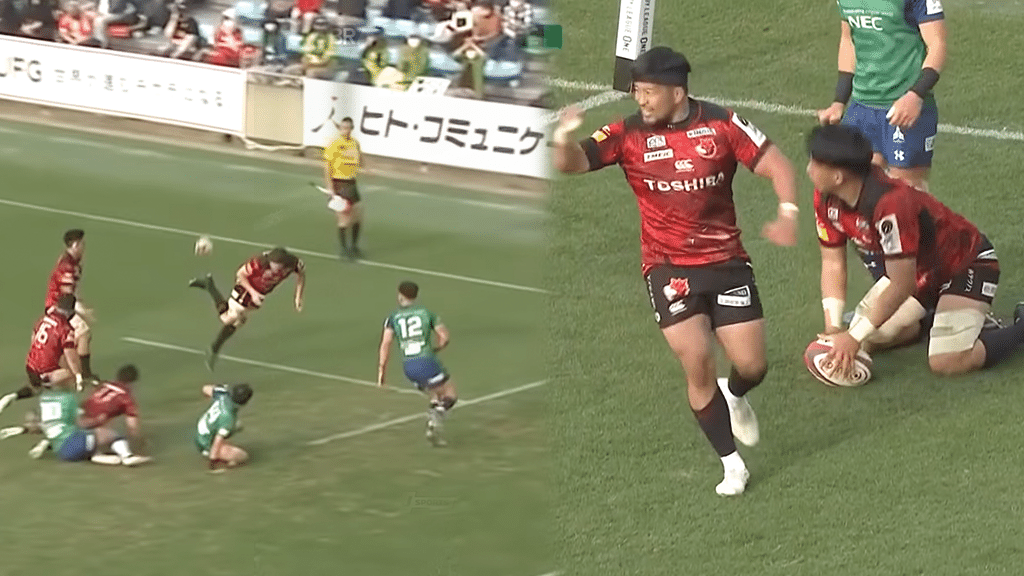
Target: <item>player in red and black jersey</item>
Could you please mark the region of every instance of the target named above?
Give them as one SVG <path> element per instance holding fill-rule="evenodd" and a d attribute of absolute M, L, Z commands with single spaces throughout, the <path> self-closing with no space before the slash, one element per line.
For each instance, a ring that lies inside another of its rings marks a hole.
<path fill-rule="evenodd" d="M 3 411 L 12 401 L 32 397 L 41 387 L 57 385 L 69 380 L 73 375 L 80 390 L 83 379 L 82 371 L 74 340 L 73 329 L 69 320 L 75 313 L 76 298 L 70 294 L 63 294 L 57 298 L 55 305 L 49 308 L 34 327 L 30 347 L 26 359 L 26 369 L 28 384 L 17 391 L 7 394 L 0 399 L 0 411 Z"/>
<path fill-rule="evenodd" d="M 119 368 L 115 381 L 106 381 L 99 383 L 82 405 L 83 428 L 93 428 L 104 425 L 117 417 L 124 416 L 126 430 L 133 447 L 137 449 L 143 442 L 137 404 L 132 390 L 140 375 L 135 365 L 129 364 Z M 139 454 L 136 450 L 132 454 Z"/>
<path fill-rule="evenodd" d="M 45 310 L 51 309 L 62 294 L 70 294 L 76 297 L 75 313 L 70 321 L 74 331 L 75 346 L 81 362 L 84 378 L 95 380 L 91 367 L 91 331 L 87 320 L 91 321 L 92 311 L 84 306 L 78 298 L 78 285 L 82 276 L 82 261 L 85 249 L 84 231 L 79 228 L 66 231 L 63 237 L 65 250 L 60 256 L 49 277 L 45 305 Z"/>
<path fill-rule="evenodd" d="M 762 381 L 767 370 L 762 310 L 749 258 L 742 245 L 733 202 L 732 180 L 740 163 L 758 175 L 771 180 L 780 203 L 776 219 L 764 226 L 763 234 L 776 245 L 791 246 L 796 244 L 796 178 L 793 166 L 760 130 L 728 109 L 689 97 L 687 86 L 690 67 L 684 56 L 665 47 L 655 47 L 636 59 L 633 72 L 633 94 L 641 110 L 626 120 L 604 126 L 579 143 L 569 137 L 582 122 L 582 112 L 572 108 L 564 110 L 555 133 L 555 165 L 564 173 L 585 173 L 618 163 L 635 195 L 641 216 L 642 269 L 659 326 L 686 373 L 690 405 L 702 429 L 724 464 L 725 477 L 715 490 L 725 496 L 744 492 L 749 474 L 733 439 L 751 446 L 759 440 L 757 419 L 744 396 Z M 713 349 L 716 338 L 734 364 L 728 379 L 716 379 Z"/>
<path fill-rule="evenodd" d="M 1010 355 L 1024 340 L 1023 305 L 1016 306 L 1014 326 L 981 332 L 996 293 L 1000 271 L 994 247 L 976 226 L 928 193 L 885 175 L 879 168 L 871 166 L 872 150 L 870 142 L 857 128 L 841 125 L 815 127 L 809 140 L 810 160 L 806 171 L 815 186 L 818 234 L 822 249 L 822 294 L 830 340 L 835 344 L 829 358 L 835 374 L 847 374 L 858 349 L 867 342 L 905 339 L 915 335 L 926 306 L 933 305 L 935 312 L 929 336 L 929 366 L 933 374 L 956 375 L 988 367 Z M 845 249 L 848 238 L 864 251 L 882 254 L 885 274 L 861 301 L 848 330 L 840 331 L 836 320 L 846 293 Z"/>
<path fill-rule="evenodd" d="M 190 281 L 189 286 L 206 290 L 210 293 L 223 326 L 211 347 L 207 359 L 207 366 L 212 371 L 221 347 L 239 327 L 246 322 L 249 312 L 259 308 L 268 294 L 294 272 L 297 278 L 294 304 L 296 311 L 302 312 L 305 280 L 304 262 L 281 246 L 252 257 L 236 271 L 236 282 L 228 300 L 217 289 L 211 274 L 201 278 L 195 278 Z"/>

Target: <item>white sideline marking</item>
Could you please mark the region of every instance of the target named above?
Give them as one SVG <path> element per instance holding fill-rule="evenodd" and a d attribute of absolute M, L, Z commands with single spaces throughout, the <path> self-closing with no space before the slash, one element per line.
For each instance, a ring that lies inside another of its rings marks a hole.
<path fill-rule="evenodd" d="M 332 441 L 353 437 L 419 419 L 424 417 L 423 412 L 414 414 L 344 432 L 308 442 L 310 446 L 322 445 Z M 542 380 L 471 399 L 459 401 L 459 405 L 466 406 L 484 402 L 528 390 L 547 384 L 548 380 Z"/>
<path fill-rule="evenodd" d="M 378 388 L 375 382 L 363 380 L 287 366 L 225 355 L 221 355 L 220 359 L 286 372 L 355 384 L 369 387 Z M 203 356 L 205 352 L 201 350 L 170 344 L 131 337 L 121 337 L 124 341 L 151 347 L 159 348 Z M 394 392 L 420 395 L 418 391 L 402 388 L 392 388 Z"/>
<path fill-rule="evenodd" d="M 508 211 L 533 215 L 547 215 L 547 212 L 542 210 L 509 204 L 473 200 L 467 199 L 446 197 L 434 195 L 413 191 L 397 189 L 385 189 L 388 191 L 392 190 L 399 195 L 417 197 L 424 197 L 437 200 L 445 200 L 466 205 Z"/>
<path fill-rule="evenodd" d="M 698 96 L 693 97 L 709 101 L 726 107 L 751 109 L 770 113 L 797 116 L 815 116 L 816 110 L 758 100 L 740 100 L 724 98 L 713 96 Z M 938 132 L 984 138 L 990 138 L 999 140 L 1024 141 L 1024 131 L 1008 129 L 987 129 L 947 124 L 938 124 Z M 567 90 L 588 91 L 609 91 L 611 87 L 607 85 L 559 79 L 550 79 L 550 85 Z M 624 93 L 617 93 L 624 97 L 629 95 Z"/>
<path fill-rule="evenodd" d="M 277 171 L 267 169 L 258 167 L 240 164 L 227 164 L 221 166 L 226 169 L 248 172 L 259 173 L 276 173 Z"/>
<path fill-rule="evenodd" d="M 0 204 L 63 215 L 151 230 L 196 237 L 203 234 L 198 232 L 164 226 L 154 225 L 128 220 L 59 209 L 4 199 L 0 199 Z M 368 266 L 419 274 L 520 291 L 547 294 L 547 290 L 539 288 L 489 280 L 466 276 L 366 260 L 359 260 L 354 263 Z M 213 235 L 208 235 L 212 240 L 267 249 L 266 244 L 233 238 Z M 288 249 L 296 254 L 334 260 L 338 260 L 338 255 L 328 254 L 293 248 Z"/>

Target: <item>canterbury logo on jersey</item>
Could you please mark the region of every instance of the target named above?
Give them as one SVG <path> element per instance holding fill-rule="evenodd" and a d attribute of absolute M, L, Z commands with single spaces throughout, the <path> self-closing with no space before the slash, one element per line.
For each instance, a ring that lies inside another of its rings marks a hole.
<path fill-rule="evenodd" d="M 726 179 L 724 172 L 720 172 L 716 175 L 685 180 L 674 180 L 670 181 L 647 179 L 642 180 L 647 185 L 649 190 L 661 192 L 683 191 L 690 192 L 712 187 L 719 186 L 725 183 Z"/>

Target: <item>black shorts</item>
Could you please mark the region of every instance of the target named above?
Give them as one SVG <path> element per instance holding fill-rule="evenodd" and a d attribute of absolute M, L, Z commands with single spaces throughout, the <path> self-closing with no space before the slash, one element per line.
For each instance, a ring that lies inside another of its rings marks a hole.
<path fill-rule="evenodd" d="M 645 276 L 651 301 L 659 327 L 666 328 L 699 314 L 705 314 L 710 318 L 712 329 L 763 318 L 763 309 L 756 286 L 752 266 L 747 261 L 736 259 L 724 263 L 700 267 L 681 267 L 670 265 L 660 265 L 651 269 Z"/>
<path fill-rule="evenodd" d="M 354 204 L 355 203 L 360 202 L 361 199 L 354 179 L 349 180 L 339 179 L 332 179 L 333 193 Z"/>
<path fill-rule="evenodd" d="M 29 382 L 33 388 L 39 389 L 50 384 L 43 379 L 42 375 L 26 365 L 26 371 L 28 378 Z"/>
<path fill-rule="evenodd" d="M 966 269 L 939 287 L 938 298 L 947 295 L 961 296 L 991 305 L 996 294 L 1000 275 L 1000 270 L 993 246 L 986 237 L 982 236 L 982 241 L 979 247 L 976 258 Z"/>

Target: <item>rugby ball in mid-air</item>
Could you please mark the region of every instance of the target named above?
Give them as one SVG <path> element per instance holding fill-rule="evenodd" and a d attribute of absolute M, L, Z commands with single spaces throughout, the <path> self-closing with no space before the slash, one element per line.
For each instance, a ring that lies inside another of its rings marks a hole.
<path fill-rule="evenodd" d="M 205 236 L 201 236 L 196 242 L 194 251 L 197 256 L 207 255 L 212 252 L 213 245 L 212 241 L 209 237 Z"/>
<path fill-rule="evenodd" d="M 816 379 L 829 386 L 836 387 L 854 387 L 866 384 L 871 378 L 872 360 L 868 354 L 861 349 L 854 359 L 850 378 L 845 378 L 831 375 L 831 366 L 825 367 L 825 358 L 832 348 L 832 344 L 828 341 L 819 339 L 809 344 L 804 354 L 804 361 L 808 370 Z"/>

